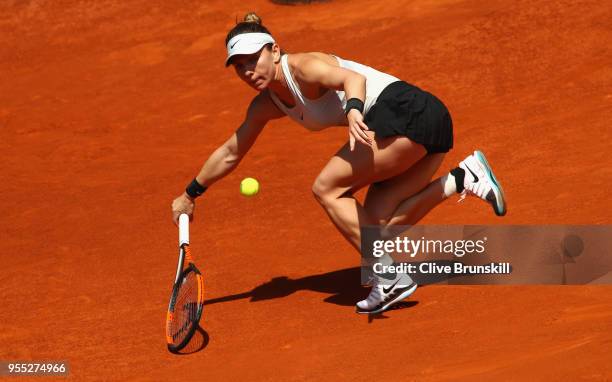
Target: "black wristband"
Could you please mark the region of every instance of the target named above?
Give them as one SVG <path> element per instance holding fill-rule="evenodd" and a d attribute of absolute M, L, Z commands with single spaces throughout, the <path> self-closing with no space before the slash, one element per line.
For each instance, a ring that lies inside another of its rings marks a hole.
<path fill-rule="evenodd" d="M 357 98 L 352 98 L 348 100 L 347 101 L 345 109 L 345 115 L 348 114 L 351 109 L 356 109 L 361 113 L 363 114 L 364 108 L 364 102 Z"/>
<path fill-rule="evenodd" d="M 194 178 L 190 184 L 186 187 L 185 191 L 187 195 L 194 199 L 200 196 L 206 191 L 207 187 L 203 186 L 197 182 L 198 181 Z"/>

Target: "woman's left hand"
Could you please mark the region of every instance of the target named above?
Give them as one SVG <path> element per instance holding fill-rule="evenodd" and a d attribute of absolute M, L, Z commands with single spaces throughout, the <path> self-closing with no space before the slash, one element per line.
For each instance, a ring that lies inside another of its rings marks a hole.
<path fill-rule="evenodd" d="M 367 135 L 365 131 L 369 131 L 369 129 L 363 121 L 363 115 L 356 109 L 351 109 L 347 115 L 347 117 L 349 128 L 349 140 L 350 150 L 353 151 L 355 146 L 355 142 L 358 141 L 369 146 L 373 145 L 372 144 L 372 139 Z"/>

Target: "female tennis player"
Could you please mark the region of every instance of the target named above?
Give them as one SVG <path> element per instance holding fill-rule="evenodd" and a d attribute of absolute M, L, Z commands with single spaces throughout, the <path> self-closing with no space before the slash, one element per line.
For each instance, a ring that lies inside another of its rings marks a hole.
<path fill-rule="evenodd" d="M 361 64 L 322 52 L 286 53 L 279 45 L 257 15 L 250 13 L 228 33 L 226 40 L 227 55 L 226 66 L 232 65 L 240 79 L 259 92 L 250 103 L 244 121 L 232 136 L 210 155 L 199 173 L 172 205 L 174 220 L 182 213 L 193 214 L 196 198 L 215 182 L 230 173 L 244 157 L 268 121 L 287 116 L 312 131 L 339 125 L 348 127 L 348 141 L 329 161 L 315 180 L 312 190 L 316 199 L 342 234 L 360 252 L 362 226 L 376 226 L 411 225 L 416 223 L 432 209 L 453 194 L 473 195 L 490 204 L 497 215 L 505 215 L 506 207 L 503 192 L 483 154 L 476 150 L 447 174 L 433 181 L 432 177 L 453 145 L 453 130 L 451 116 L 443 103 L 433 95 L 390 75 Z M 417 286 L 408 275 L 398 275 L 397 279 L 385 284 L 375 278 L 369 297 L 356 303 L 357 313 L 379 313 L 412 294 Z M 352 196 L 356 191 L 369 185 L 363 206 Z M 393 262 L 388 256 L 384 261 Z"/>

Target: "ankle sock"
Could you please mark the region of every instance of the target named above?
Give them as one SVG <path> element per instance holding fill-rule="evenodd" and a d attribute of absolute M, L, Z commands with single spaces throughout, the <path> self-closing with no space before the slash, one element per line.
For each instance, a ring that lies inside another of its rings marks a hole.
<path fill-rule="evenodd" d="M 456 189 L 456 193 L 462 193 L 464 189 L 465 170 L 459 167 L 456 168 L 450 171 L 450 175 L 454 177 Z"/>
<path fill-rule="evenodd" d="M 456 188 L 455 177 L 451 174 L 450 173 L 440 178 L 440 181 L 442 185 L 445 197 L 449 197 L 454 194 L 456 193 Z"/>
<path fill-rule="evenodd" d="M 444 196 L 449 197 L 456 193 L 461 193 L 464 188 L 464 183 L 465 171 L 458 167 L 449 172 L 447 175 L 442 177 L 440 181 L 443 187 Z"/>

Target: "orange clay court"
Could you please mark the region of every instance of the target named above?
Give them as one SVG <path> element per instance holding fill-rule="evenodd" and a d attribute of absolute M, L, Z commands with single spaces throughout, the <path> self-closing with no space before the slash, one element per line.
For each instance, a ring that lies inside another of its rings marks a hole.
<path fill-rule="evenodd" d="M 612 286 L 424 286 L 401 308 L 372 319 L 354 313 L 354 304 L 369 292 L 359 286 L 358 255 L 342 238 L 311 195 L 311 184 L 324 164 L 347 139 L 346 129 L 336 127 L 314 134 L 285 118 L 271 123 L 236 171 L 215 185 L 198 201 L 191 230 L 192 249 L 205 276 L 206 303 L 201 324 L 209 338 L 204 350 L 182 357 L 167 352 L 164 336 L 165 313 L 176 264 L 176 227 L 171 223 L 171 204 L 211 152 L 236 129 L 254 92 L 239 81 L 232 69 L 225 69 L 225 34 L 247 11 L 256 11 L 286 51 L 328 51 L 398 76 L 439 96 L 452 111 L 456 143 L 439 171 L 444 173 L 475 148 L 484 149 L 505 189 L 509 206 L 508 215 L 500 219 L 476 199 L 458 205 L 453 198 L 432 211 L 422 224 L 612 224 L 610 211 L 612 76 L 612 8 L 607 1 L 339 1 L 287 7 L 267 1 L 31 1 L 8 1 L 0 3 L 0 205 L 1 261 L 0 360 L 69 360 L 71 380 L 251 380 L 393 380 L 448 381 L 504 380 L 605 381 L 612 380 Z M 261 193 L 249 199 L 239 194 L 239 181 L 251 175 L 261 182 Z"/>

